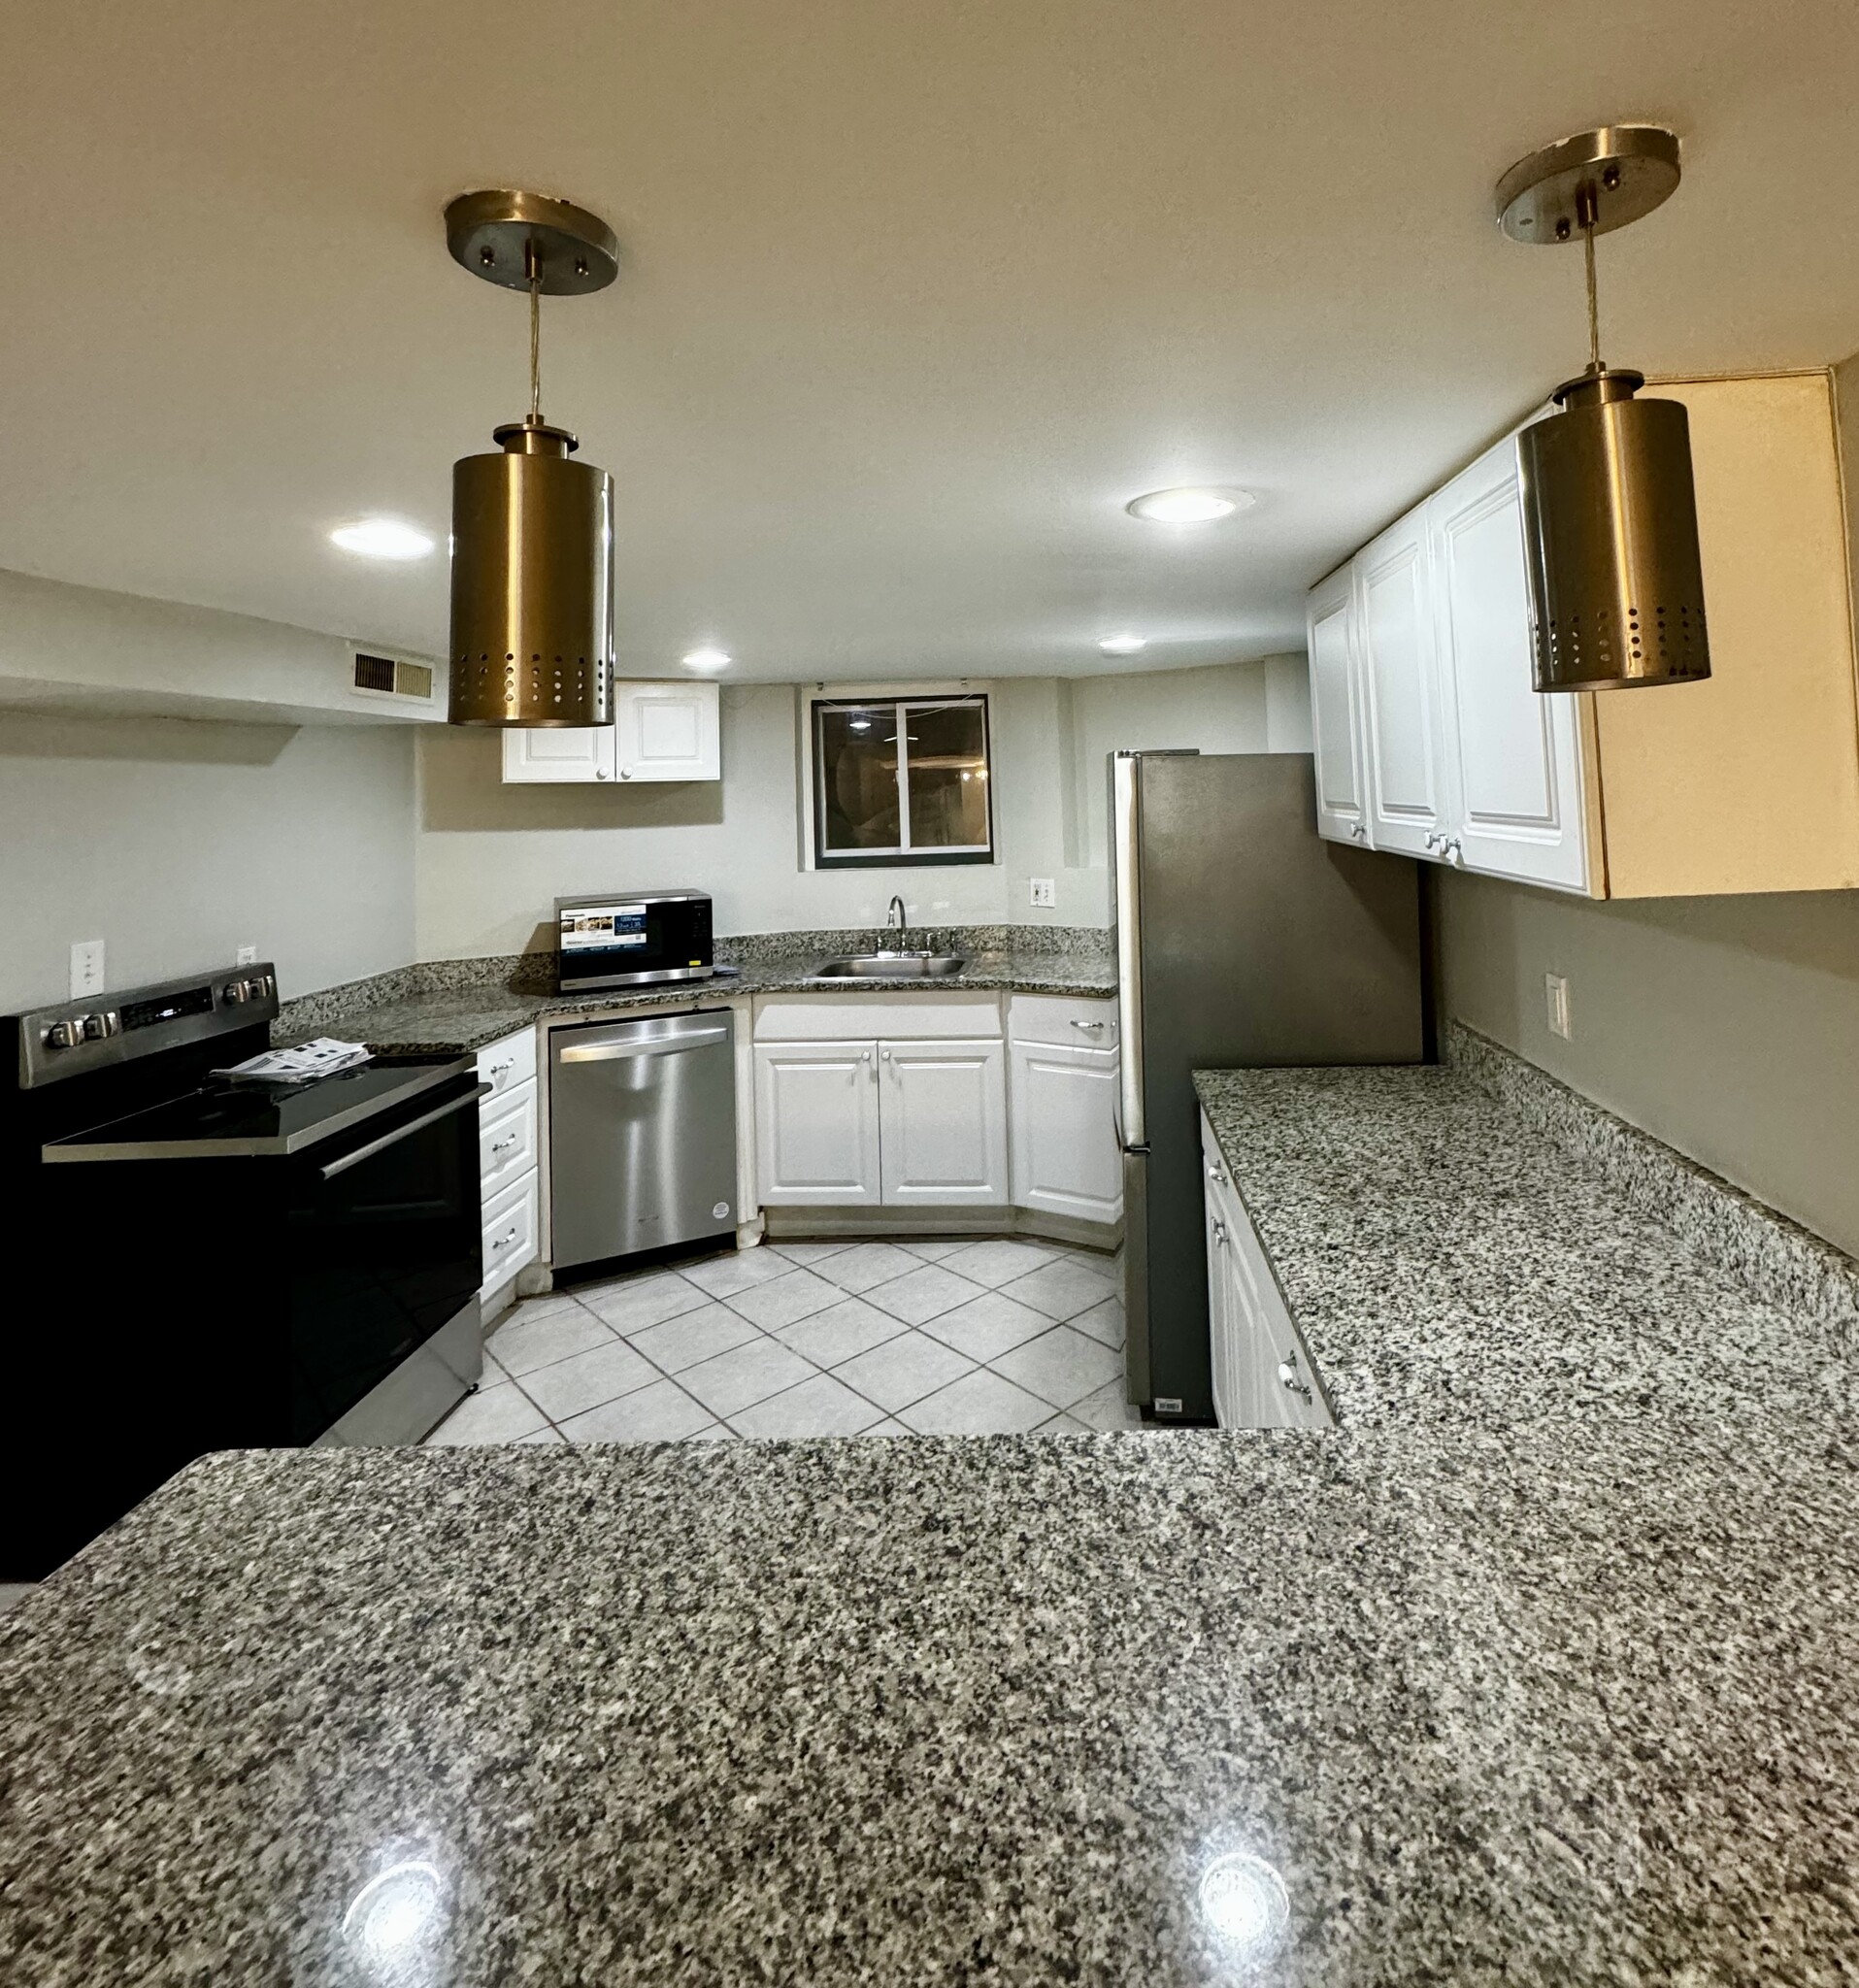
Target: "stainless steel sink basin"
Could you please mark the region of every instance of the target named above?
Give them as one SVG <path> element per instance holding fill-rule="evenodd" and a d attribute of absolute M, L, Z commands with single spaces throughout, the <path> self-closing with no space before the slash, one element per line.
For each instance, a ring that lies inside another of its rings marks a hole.
<path fill-rule="evenodd" d="M 915 979 L 949 977 L 960 972 L 967 963 L 966 956 L 948 954 L 878 952 L 874 954 L 835 957 L 822 962 L 809 977 L 817 979 L 848 978 Z"/>

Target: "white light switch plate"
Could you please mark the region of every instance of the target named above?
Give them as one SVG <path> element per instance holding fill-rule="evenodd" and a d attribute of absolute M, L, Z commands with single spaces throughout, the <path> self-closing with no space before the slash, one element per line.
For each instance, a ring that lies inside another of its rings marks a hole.
<path fill-rule="evenodd" d="M 70 953 L 69 994 L 71 999 L 79 999 L 102 992 L 105 984 L 105 940 L 96 940 L 73 944 Z"/>
<path fill-rule="evenodd" d="M 1572 1040 L 1572 1022 L 1569 979 L 1565 977 L 1547 973 L 1545 979 L 1546 1021 L 1550 1033 L 1564 1040 Z"/>
<path fill-rule="evenodd" d="M 1035 878 L 1030 879 L 1030 902 L 1033 907 L 1049 909 L 1056 908 L 1055 879 Z"/>

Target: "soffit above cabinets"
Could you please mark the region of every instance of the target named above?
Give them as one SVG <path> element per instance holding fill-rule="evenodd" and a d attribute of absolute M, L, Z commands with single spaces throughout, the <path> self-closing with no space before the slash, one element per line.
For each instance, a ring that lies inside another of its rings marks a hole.
<path fill-rule="evenodd" d="M 1574 1 L 1556 16 L 1554 44 L 1459 0 L 1239 10 L 1222 0 L 1037 10 L 841 0 L 526 9 L 522 71 L 484 122 L 484 52 L 508 39 L 507 7 L 277 9 L 199 0 L 183 9 L 12 9 L 8 24 L 9 127 L 0 189 L 19 235 L 0 352 L 0 414 L 11 471 L 0 492 L 0 566 L 445 654 L 448 468 L 481 441 L 488 411 L 520 412 L 526 302 L 476 285 L 447 255 L 439 216 L 453 192 L 502 174 L 597 206 L 620 239 L 619 281 L 550 320 L 544 386 L 614 480 L 619 676 L 667 676 L 702 642 L 733 653 L 732 680 L 1102 673 L 1106 633 L 1149 638 L 1118 672 L 1227 661 L 1298 646 L 1305 587 L 1531 407 L 1563 373 L 1581 312 L 1561 258 L 1520 255 L 1492 221 L 1489 189 L 1524 132 L 1575 131 L 1604 103 L 1690 133 L 1682 190 L 1641 227 L 1600 245 L 1610 343 L 1661 373 L 1826 364 L 1859 343 L 1859 205 L 1849 123 L 1859 16 L 1844 0 L 1799 0 L 1782 32 L 1738 0 Z M 1255 491 L 1255 509 L 1207 528 L 1145 526 L 1122 510 L 1139 491 L 1205 482 Z M 416 521 L 440 542 L 424 562 L 373 566 L 330 547 L 330 527 L 377 512 Z M 50 215 L 83 215 L 83 250 L 36 267 L 31 236 Z M 1389 171 L 1423 139 L 1424 185 Z"/>

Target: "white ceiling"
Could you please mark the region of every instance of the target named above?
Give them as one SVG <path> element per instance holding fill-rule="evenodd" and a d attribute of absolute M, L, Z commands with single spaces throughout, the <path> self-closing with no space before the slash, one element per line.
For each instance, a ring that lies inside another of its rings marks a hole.
<path fill-rule="evenodd" d="M 439 216 L 455 191 L 516 182 L 596 207 L 620 234 L 625 270 L 612 290 L 545 307 L 545 406 L 617 480 L 621 670 L 654 675 L 701 639 L 719 642 L 756 678 L 1091 672 L 1254 656 L 1300 644 L 1302 589 L 1584 360 L 1579 256 L 1514 247 L 1492 224 L 1489 188 L 1516 155 L 1589 123 L 1634 116 L 1672 121 L 1686 137 L 1686 182 L 1666 210 L 1600 246 L 1607 351 L 1649 372 L 1824 364 L 1859 346 L 1859 11 L 1846 0 L 1571 0 L 1550 11 L 1462 0 L 1289 7 L 1203 0 L 546 0 L 50 5 L 5 0 L 0 199 L 8 286 L 0 322 L 0 565 L 442 652 L 447 610 L 444 562 L 375 568 L 328 547 L 330 526 L 380 510 L 445 531 L 451 464 L 524 404 L 525 306 L 449 262 Z M 1256 490 L 1258 509 L 1224 525 L 1173 533 L 1127 518 L 1123 502 L 1154 486 L 1204 480 Z M 1137 663 L 1104 664 L 1095 638 L 1127 625 L 1155 639 Z"/>

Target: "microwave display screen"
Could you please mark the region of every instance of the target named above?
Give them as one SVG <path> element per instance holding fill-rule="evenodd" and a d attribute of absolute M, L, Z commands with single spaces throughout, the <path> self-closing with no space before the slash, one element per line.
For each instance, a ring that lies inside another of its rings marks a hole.
<path fill-rule="evenodd" d="M 648 942 L 647 906 L 641 905 L 621 905 L 575 911 L 562 919 L 560 941 L 562 948 L 570 951 L 646 946 Z"/>

